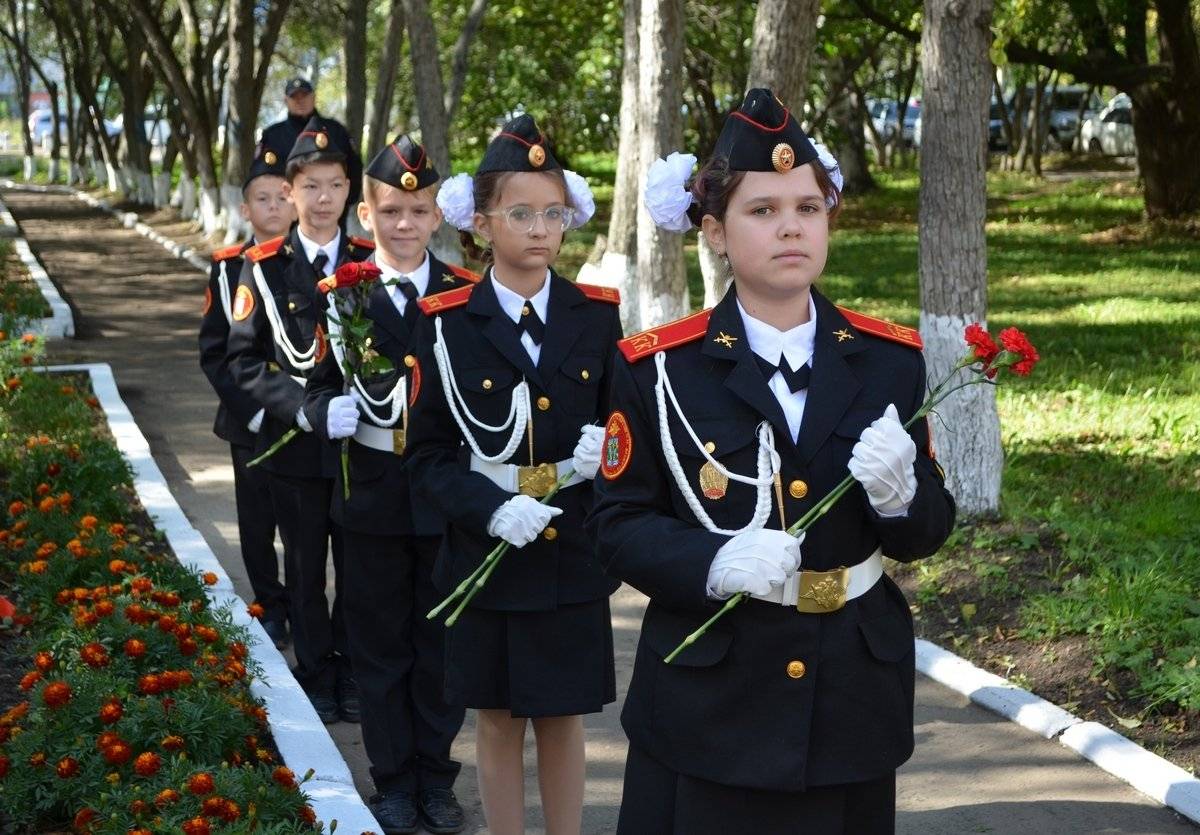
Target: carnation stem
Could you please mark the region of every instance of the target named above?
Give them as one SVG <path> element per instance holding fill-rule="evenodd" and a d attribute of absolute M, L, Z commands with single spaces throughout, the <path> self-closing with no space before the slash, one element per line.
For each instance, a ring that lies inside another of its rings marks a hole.
<path fill-rule="evenodd" d="M 257 465 L 273 455 L 292 440 L 300 431 L 298 427 L 293 427 L 283 435 L 262 454 L 248 462 L 247 467 L 252 467 Z"/>

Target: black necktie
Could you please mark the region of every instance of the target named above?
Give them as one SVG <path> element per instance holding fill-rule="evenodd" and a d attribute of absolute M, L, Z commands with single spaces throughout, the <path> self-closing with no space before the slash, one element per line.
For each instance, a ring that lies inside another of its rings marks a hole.
<path fill-rule="evenodd" d="M 544 337 L 545 326 L 538 316 L 531 301 L 525 300 L 519 318 L 516 323 L 518 332 L 525 332 L 530 336 L 535 345 L 540 345 Z"/>
<path fill-rule="evenodd" d="M 777 371 L 782 374 L 790 390 L 795 393 L 808 387 L 812 370 L 808 364 L 803 365 L 797 370 L 792 370 L 785 357 L 781 355 L 779 365 L 775 365 L 755 353 L 755 358 L 766 380 L 770 380 Z"/>
<path fill-rule="evenodd" d="M 325 268 L 329 260 L 328 255 L 323 251 L 320 250 L 312 262 L 312 267 L 316 275 L 320 277 L 325 277 Z"/>
<path fill-rule="evenodd" d="M 398 284 L 399 289 L 407 301 L 403 314 L 404 321 L 411 331 L 415 327 L 419 310 L 417 303 L 418 291 L 414 284 L 411 280 L 400 280 Z"/>

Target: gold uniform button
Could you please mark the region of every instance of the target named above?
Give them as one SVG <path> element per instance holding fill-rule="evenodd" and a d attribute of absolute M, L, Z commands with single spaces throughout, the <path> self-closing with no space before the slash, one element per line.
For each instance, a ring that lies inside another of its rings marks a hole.
<path fill-rule="evenodd" d="M 525 316 L 529 315 L 531 311 L 530 307 L 526 305 L 522 307 L 521 312 L 521 316 Z"/>
<path fill-rule="evenodd" d="M 586 381 L 590 378 L 590 373 L 586 368 L 581 371 L 581 378 Z"/>
<path fill-rule="evenodd" d="M 489 379 L 484 379 L 482 382 L 482 388 L 485 390 L 490 390 L 493 386 L 493 382 Z"/>
<path fill-rule="evenodd" d="M 806 666 L 801 660 L 793 660 L 787 664 L 786 670 L 788 677 L 795 679 L 801 679 L 806 673 Z"/>
<path fill-rule="evenodd" d="M 809 489 L 807 483 L 802 480 L 797 479 L 790 482 L 788 490 L 790 496 L 796 499 L 802 499 L 807 495 Z"/>
<path fill-rule="evenodd" d="M 288 306 L 289 311 L 295 311 L 296 307 L 296 303 L 294 302 L 290 302 L 289 301 Z"/>
<path fill-rule="evenodd" d="M 557 538 L 558 533 L 555 527 L 548 527 L 543 531 L 543 535 L 546 540 L 551 541 Z"/>
<path fill-rule="evenodd" d="M 710 455 L 714 453 L 716 449 L 715 442 L 709 441 L 704 444 L 704 450 Z"/>
<path fill-rule="evenodd" d="M 539 410 L 543 411 L 547 411 L 550 407 L 551 404 L 549 398 L 545 396 L 540 396 L 537 401 L 536 404 Z"/>
<path fill-rule="evenodd" d="M 416 359 L 412 354 L 404 356 L 404 363 L 406 367 L 411 368 L 416 365 Z"/>

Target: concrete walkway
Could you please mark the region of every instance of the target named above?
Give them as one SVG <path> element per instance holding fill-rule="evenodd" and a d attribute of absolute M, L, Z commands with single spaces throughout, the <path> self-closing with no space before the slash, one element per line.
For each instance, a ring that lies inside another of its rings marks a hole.
<path fill-rule="evenodd" d="M 2 194 L 23 233 L 75 311 L 77 339 L 50 344 L 50 362 L 111 362 L 121 394 L 129 405 L 186 515 L 205 537 L 244 597 L 250 593 L 238 552 L 228 448 L 210 433 L 215 399 L 197 364 L 196 334 L 203 300 L 204 278 L 189 265 L 168 256 L 162 248 L 70 196 L 10 190 Z M 1196 833 L 1198 829 L 1060 746 L 1009 723 L 924 678 L 918 677 L 916 723 L 918 752 L 899 774 L 898 833 L 1025 833 L 1040 835 L 1075 833 Z M 584 833 L 613 832 L 620 798 L 625 741 L 618 722 L 618 707 L 628 682 L 644 598 L 626 587 L 613 600 L 619 703 L 586 721 L 589 765 Z M 470 816 L 469 833 L 484 831 L 476 788 L 473 729 L 469 720 L 454 749 L 464 768 L 456 789 Z M 342 723 L 330 728 L 365 796 L 372 790 L 357 726 Z M 535 776 L 527 780 L 530 832 L 541 826 Z M 527 774 L 535 774 L 531 733 L 526 750 Z"/>

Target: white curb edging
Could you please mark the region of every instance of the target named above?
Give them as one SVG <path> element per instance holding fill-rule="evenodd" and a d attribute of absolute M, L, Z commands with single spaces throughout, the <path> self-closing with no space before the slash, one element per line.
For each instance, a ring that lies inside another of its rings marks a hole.
<path fill-rule="evenodd" d="M 336 818 L 339 828 L 349 832 L 380 832 L 379 826 L 355 789 L 351 772 L 282 656 L 256 621 L 247 614 L 245 602 L 234 593 L 232 582 L 201 535 L 185 517 L 153 457 L 148 444 L 119 393 L 110 365 L 101 363 L 49 366 L 45 372 L 87 372 L 121 454 L 133 469 L 134 486 L 141 503 L 163 533 L 180 562 L 198 571 L 216 573 L 219 582 L 207 590 L 213 605 L 232 604 L 233 621 L 251 630 L 250 654 L 263 670 L 262 677 L 252 680 L 250 690 L 264 701 L 272 734 L 286 765 L 299 776 L 314 768 L 314 777 L 303 785 L 319 820 L 327 824 Z"/>
<path fill-rule="evenodd" d="M 1099 723 L 1085 721 L 999 676 L 984 670 L 955 654 L 922 639 L 916 639 L 916 669 L 931 679 L 965 696 L 974 702 L 1048 739 L 1058 738 L 1061 744 L 1148 796 L 1195 822 L 1200 823 L 1200 781 L 1181 768 Z"/>
<path fill-rule="evenodd" d="M 29 324 L 32 330 L 49 339 L 73 337 L 75 333 L 74 318 L 70 307 L 65 301 L 22 235 L 19 226 L 5 204 L 0 200 L 0 235 L 13 240 L 14 250 L 25 266 L 51 311 L 51 316 L 34 320 Z"/>

